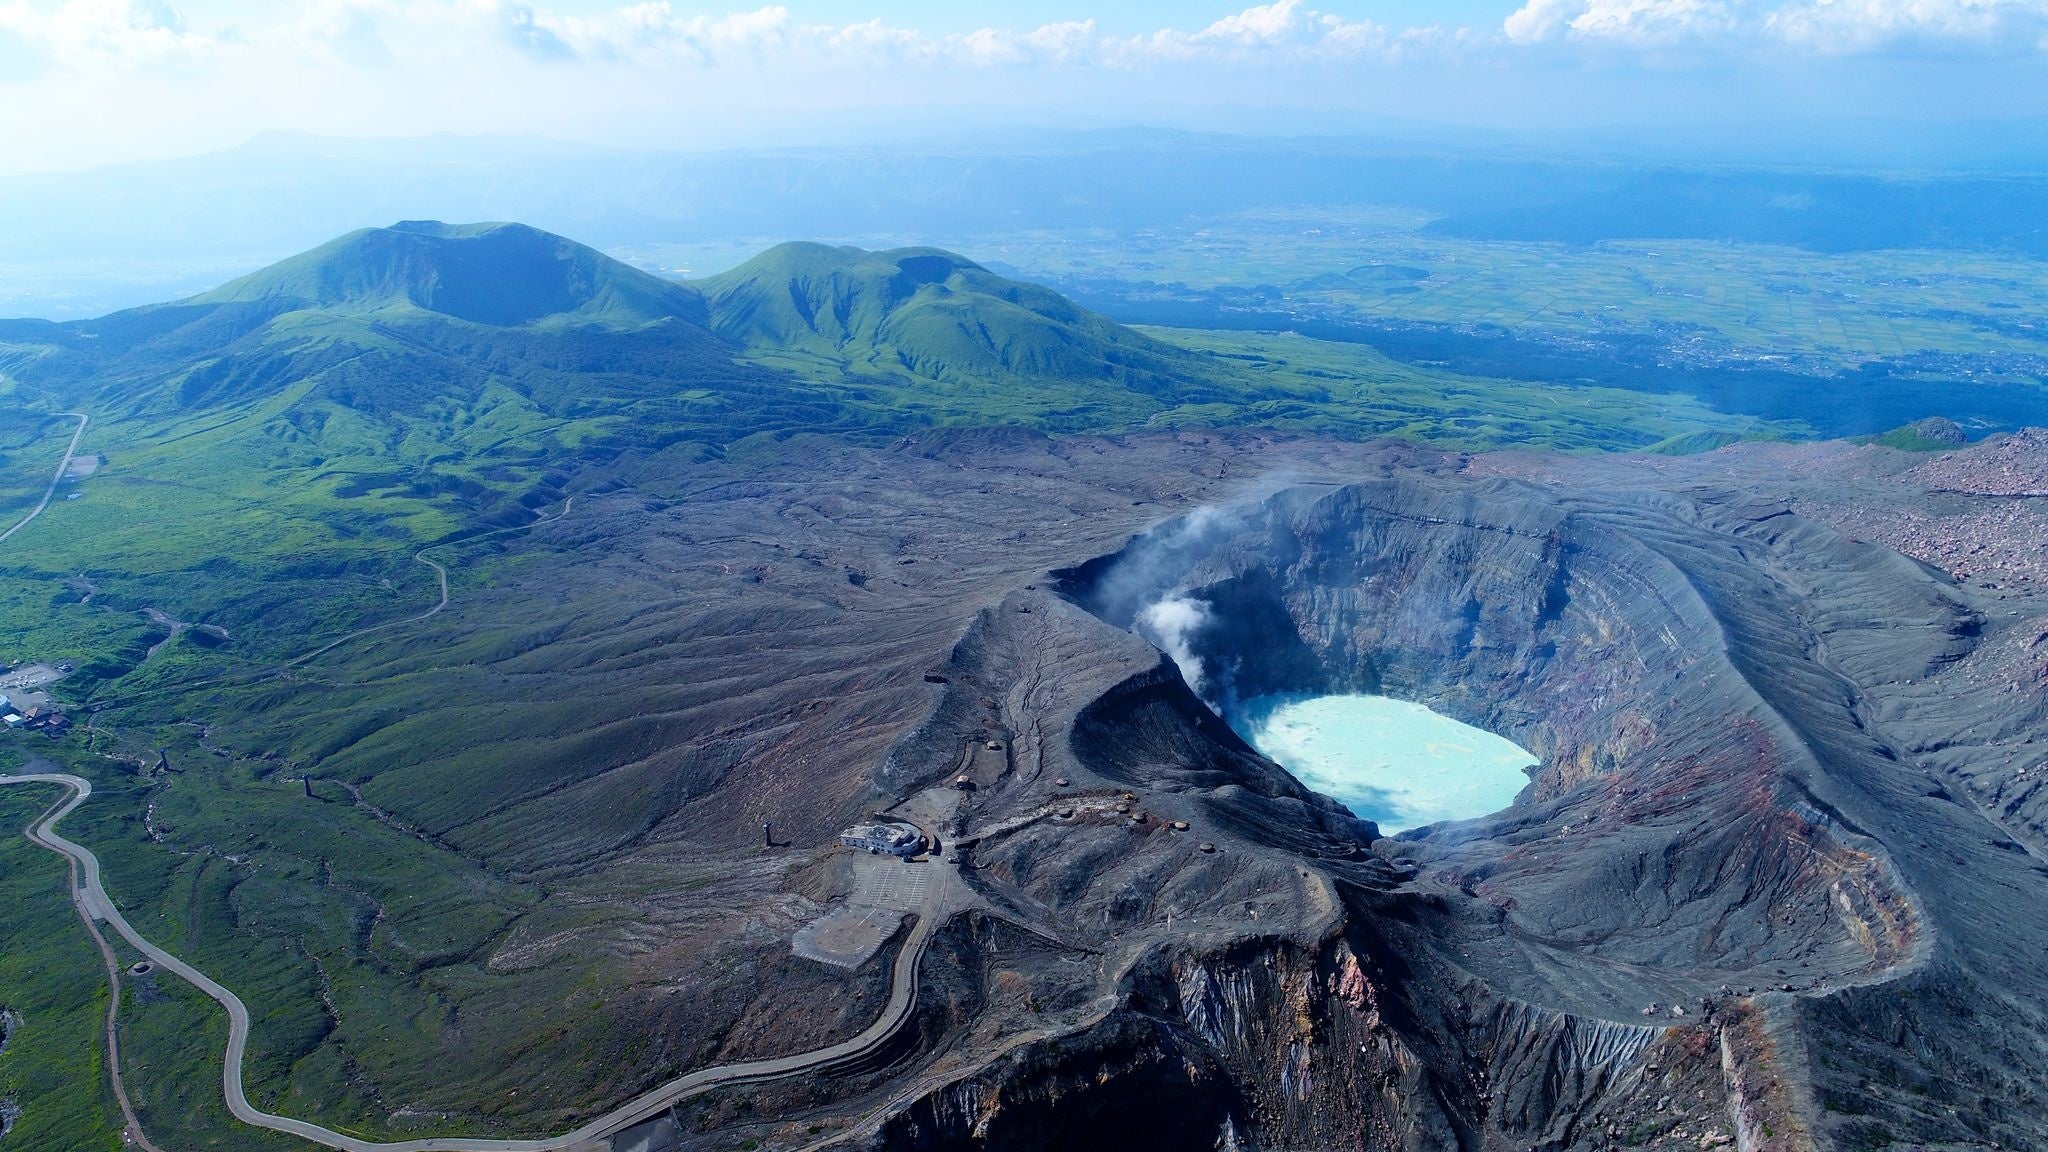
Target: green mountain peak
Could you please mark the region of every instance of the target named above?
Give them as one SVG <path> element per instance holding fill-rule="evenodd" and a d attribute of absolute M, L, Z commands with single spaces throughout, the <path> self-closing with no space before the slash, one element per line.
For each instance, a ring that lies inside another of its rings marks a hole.
<path fill-rule="evenodd" d="M 1108 384 L 1157 397 L 1180 396 L 1188 386 L 1213 375 L 1213 367 L 1187 353 L 1104 318 L 1039 285 L 1006 279 L 959 255 L 928 246 L 875 251 L 810 243 L 779 245 L 724 274 L 699 282 L 710 302 L 713 329 L 784 364 L 809 359 L 813 370 L 839 371 L 858 376 L 911 377 L 963 386 L 991 386 L 1017 380 L 1056 381 L 1066 387 Z"/>
<path fill-rule="evenodd" d="M 185 302 L 194 305 L 259 305 L 274 311 L 316 310 L 350 312 L 416 310 L 492 327 L 514 327 L 545 322 L 634 327 L 676 318 L 702 323 L 706 313 L 701 295 L 689 288 L 640 271 L 581 244 L 521 224 L 499 223 L 451 225 L 433 221 L 405 221 L 390 227 L 361 229 Z"/>

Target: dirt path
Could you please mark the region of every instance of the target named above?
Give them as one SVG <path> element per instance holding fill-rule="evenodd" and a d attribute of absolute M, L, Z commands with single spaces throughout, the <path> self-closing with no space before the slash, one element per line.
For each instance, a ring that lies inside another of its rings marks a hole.
<path fill-rule="evenodd" d="M 223 1094 L 231 1113 L 242 1122 L 284 1133 L 345 1152 L 598 1152 L 611 1134 L 652 1117 L 682 1101 L 724 1086 L 770 1081 L 856 1061 L 882 1048 L 910 1019 L 916 1006 L 917 971 L 934 935 L 960 905 L 962 884 L 949 868 L 939 872 L 919 910 L 919 919 L 893 967 L 890 998 L 877 1020 L 856 1036 L 812 1051 L 698 1070 L 651 1090 L 565 1135 L 538 1139 L 430 1138 L 386 1143 L 349 1136 L 312 1123 L 261 1111 L 247 1101 L 241 1078 L 251 1025 L 248 1009 L 234 993 L 174 955 L 145 939 L 127 922 L 103 887 L 99 861 L 92 852 L 54 832 L 55 825 L 92 795 L 90 781 L 65 773 L 0 776 L 0 784 L 61 784 L 73 793 L 27 829 L 28 839 L 65 856 L 72 863 L 72 900 L 110 963 L 116 963 L 95 924 L 102 921 L 162 968 L 175 973 L 223 1006 L 229 1017 L 229 1033 L 223 1065 Z M 141 1135 L 122 1089 L 117 1088 L 134 1133 Z M 109 1042 L 113 1041 L 111 1008 Z"/>
<path fill-rule="evenodd" d="M 440 564 L 426 557 L 426 552 L 432 548 L 446 545 L 431 545 L 416 553 L 412 559 L 433 569 L 438 582 L 439 598 L 436 604 L 419 614 L 374 625 L 351 632 L 286 662 L 282 667 L 297 667 L 357 638 L 391 628 L 423 621 L 441 613 L 449 604 L 448 571 Z M 575 496 L 564 499 L 562 509 L 554 516 L 453 541 L 448 544 L 465 544 L 508 533 L 528 531 L 566 518 L 572 508 Z"/>
<path fill-rule="evenodd" d="M 59 413 L 58 415 L 77 417 L 79 424 L 53 477 L 40 501 L 33 510 L 11 527 L 0 533 L 0 542 L 4 542 L 39 516 L 51 502 L 59 485 L 66 475 L 89 421 L 88 415 L 83 413 Z"/>
<path fill-rule="evenodd" d="M 414 555 L 413 560 L 429 567 L 436 573 L 439 589 L 439 598 L 436 604 L 418 615 L 385 622 L 348 633 L 318 648 L 287 661 L 282 667 L 295 667 L 362 636 L 406 624 L 415 623 L 431 618 L 445 609 L 449 601 L 448 575 L 444 566 L 425 558 L 423 551 Z"/>
<path fill-rule="evenodd" d="M 423 612 L 354 630 L 282 663 L 173 685 L 169 689 L 159 688 L 148 689 L 132 698 L 99 697 L 100 704 L 131 704 L 153 692 L 172 690 L 183 692 L 218 684 L 244 684 L 279 675 L 363 636 L 426 620 L 444 611 L 450 603 L 449 577 L 445 567 L 426 557 L 425 552 L 436 548 L 469 543 L 508 533 L 528 531 L 560 520 L 568 515 L 575 498 L 566 498 L 561 511 L 554 516 L 457 540 L 429 546 L 415 553 L 413 559 L 435 571 L 438 588 L 437 602 Z"/>
<path fill-rule="evenodd" d="M 101 954 L 107 973 L 110 994 L 105 1024 L 105 1044 L 110 1085 L 123 1115 L 127 1140 L 147 1152 L 165 1152 L 149 1139 L 127 1093 L 121 1069 L 118 1029 L 118 1016 L 122 991 L 119 959 L 81 900 L 78 882 L 78 862 L 67 857 L 72 900 L 90 936 Z"/>

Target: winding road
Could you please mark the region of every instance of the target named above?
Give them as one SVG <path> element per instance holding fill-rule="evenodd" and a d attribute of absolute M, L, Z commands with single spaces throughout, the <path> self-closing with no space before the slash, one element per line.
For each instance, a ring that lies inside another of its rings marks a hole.
<path fill-rule="evenodd" d="M 438 578 L 439 598 L 435 605 L 417 615 L 389 621 L 353 631 L 315 649 L 286 662 L 284 668 L 296 667 L 361 636 L 406 624 L 423 621 L 443 611 L 449 603 L 448 573 L 442 565 L 426 558 L 423 551 L 414 554 L 413 560 L 432 568 Z"/>
<path fill-rule="evenodd" d="M 67 473 L 89 421 L 89 416 L 84 413 L 58 413 L 57 415 L 76 417 L 79 424 L 53 477 L 37 506 L 18 522 L 0 533 L 0 542 L 3 542 L 25 527 L 40 515 L 52 501 L 56 491 Z"/>
<path fill-rule="evenodd" d="M 373 625 L 351 632 L 286 662 L 283 668 L 297 667 L 359 637 L 388 629 L 429 619 L 447 608 L 450 600 L 448 573 L 445 567 L 424 555 L 429 549 L 442 546 L 437 544 L 422 549 L 414 554 L 413 560 L 432 569 L 437 576 L 439 596 L 437 603 L 419 614 Z M 526 524 L 497 529 L 445 543 L 450 544 L 465 544 L 509 533 L 526 531 L 559 521 L 569 515 L 576 497 L 570 496 L 564 499 L 562 508 L 555 516 L 541 518 Z"/>
<path fill-rule="evenodd" d="M 248 1009 L 233 992 L 142 936 L 124 918 L 104 889 L 99 861 L 91 851 L 57 834 L 54 826 L 92 795 L 91 782 L 63 772 L 0 776 L 0 785 L 55 784 L 71 789 L 71 796 L 26 829 L 30 841 L 67 857 L 74 867 L 73 899 L 90 932 L 97 936 L 94 921 L 103 921 L 146 957 L 190 983 L 226 1009 L 230 1027 L 223 1068 L 223 1093 L 231 1114 L 244 1123 L 289 1134 L 343 1152 L 567 1152 L 603 1148 L 608 1136 L 661 1113 L 678 1102 L 723 1086 L 769 1081 L 828 1068 L 867 1056 L 889 1041 L 910 1018 L 916 1006 L 917 970 L 933 936 L 955 907 L 955 891 L 962 881 L 942 866 L 893 967 L 889 1000 L 876 1022 L 847 1040 L 803 1053 L 701 1069 L 657 1087 L 563 1135 L 538 1139 L 431 1138 L 384 1143 L 352 1136 L 304 1121 L 265 1112 L 248 1103 L 241 1076 L 251 1026 Z"/>

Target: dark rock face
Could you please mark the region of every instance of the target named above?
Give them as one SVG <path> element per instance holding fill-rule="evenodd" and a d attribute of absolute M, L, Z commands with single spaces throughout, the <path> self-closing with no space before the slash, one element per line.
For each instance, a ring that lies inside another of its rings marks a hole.
<path fill-rule="evenodd" d="M 1943 417 L 1930 417 L 1913 423 L 1910 427 L 1914 434 L 1932 443 L 1953 447 L 1961 447 L 1967 442 L 1966 431 L 1954 421 Z"/>
<path fill-rule="evenodd" d="M 927 1096 L 888 1118 L 875 1138 L 883 1146 L 908 1149 L 951 1148 L 967 1143 L 1030 1152 L 1050 1152 L 1079 1147 L 1206 1148 L 1241 1123 L 1246 1108 L 1230 1075 L 1210 1047 L 1197 1038 L 1152 1017 L 1119 1013 L 1090 1028 L 1050 1039 L 1021 1058 Z"/>

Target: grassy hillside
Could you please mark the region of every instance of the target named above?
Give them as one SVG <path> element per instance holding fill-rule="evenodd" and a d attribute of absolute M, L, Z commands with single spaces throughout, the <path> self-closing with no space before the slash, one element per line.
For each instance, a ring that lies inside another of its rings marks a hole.
<path fill-rule="evenodd" d="M 199 297 L 72 324 L 14 322 L 0 327 L 0 401 L 23 413 L 0 448 L 0 506 L 30 504 L 68 423 L 46 418 L 59 409 L 93 414 L 85 450 L 108 460 L 1 555 L 0 620 L 31 650 L 89 657 L 109 681 L 129 674 L 127 654 L 158 639 L 134 620 L 146 607 L 226 628 L 252 659 L 282 655 L 288 644 L 416 610 L 424 572 L 410 552 L 434 540 L 528 523 L 576 490 L 675 460 L 757 451 L 783 437 L 818 432 L 887 437 L 938 425 L 1020 424 L 1055 431 L 1115 431 L 1147 427 L 1255 425 L 1351 436 L 1406 435 L 1475 448 L 1530 443 L 1577 449 L 1638 448 L 1700 432 L 1719 438 L 1785 431 L 1718 415 L 1685 399 L 1464 377 L 1394 364 L 1363 349 L 1290 338 L 1136 331 L 936 248 L 877 252 L 790 243 L 694 288 L 654 278 L 573 242 L 520 226 L 413 223 L 356 232 Z M 92 605 L 91 624 L 61 620 L 73 602 Z M 105 607 L 135 615 L 106 625 Z"/>
<path fill-rule="evenodd" d="M 20 1118 L 6 1140 L 6 1147 L 78 1149 L 82 1152 L 112 1152 L 123 1147 L 120 1118 L 106 1078 L 99 1026 L 106 1008 L 106 977 L 99 957 L 65 894 L 67 870 L 62 858 L 29 842 L 20 832 L 63 795 L 58 787 L 11 788 L 0 793 L 0 899 L 0 1000 L 0 1008 L 19 1022 L 0 1057 L 0 1098 L 23 1106 Z M 21 771 L 21 756 L 0 748 L 0 771 Z"/>
<path fill-rule="evenodd" d="M 1952 421 L 1939 418 L 1930 418 L 1897 428 L 1876 436 L 1867 438 L 1869 442 L 1906 451 L 1925 452 L 1949 451 L 1961 447 L 1966 441 L 1965 431 Z"/>
<path fill-rule="evenodd" d="M 791 243 L 695 288 L 654 278 L 572 242 L 516 225 L 406 224 L 354 233 L 202 296 L 77 323 L 0 325 L 0 385 L 22 415 L 0 453 L 0 505 L 31 504 L 69 424 L 46 413 L 82 409 L 94 417 L 84 450 L 108 461 L 0 554 L 0 621 L 21 653 L 74 659 L 93 672 L 74 687 L 175 678 L 177 645 L 162 649 L 137 679 L 141 659 L 163 636 L 144 610 L 226 629 L 232 640 L 211 657 L 272 661 L 314 640 L 421 610 L 432 583 L 412 551 L 436 541 L 529 523 L 574 492 L 684 460 L 763 451 L 785 436 L 819 432 L 888 437 L 935 425 L 1021 424 L 1056 431 L 1115 431 L 1148 427 L 1254 425 L 1351 436 L 1404 435 L 1474 448 L 1529 443 L 1573 449 L 1639 448 L 1701 432 L 1717 439 L 1785 431 L 1718 415 L 1686 399 L 1472 378 L 1396 365 L 1364 349 L 1292 338 L 1136 331 L 938 249 L 863 250 Z"/>
<path fill-rule="evenodd" d="M 753 362 L 784 367 L 812 380 L 874 380 L 886 387 L 910 388 L 1006 418 L 1037 417 L 1080 427 L 1152 415 L 1162 406 L 1259 398 L 1260 388 L 1210 359 L 1196 356 L 1089 312 L 1047 288 L 1004 278 L 960 256 L 927 247 L 873 252 L 805 243 L 781 244 L 728 273 L 703 281 L 715 330 L 747 348 Z"/>
<path fill-rule="evenodd" d="M 455 226 L 427 220 L 357 231 L 187 301 L 188 306 L 245 304 L 300 309 L 317 308 L 357 313 L 416 309 L 491 326 L 595 324 L 619 330 L 683 318 L 701 325 L 705 310 L 702 298 L 690 289 L 642 272 L 573 241 L 518 224 L 491 223 Z"/>
<path fill-rule="evenodd" d="M 13 324 L 0 333 L 0 356 L 24 416 L 0 453 L 0 504 L 30 506 L 61 451 L 64 422 L 35 415 L 60 408 L 92 413 L 87 450 L 109 463 L 0 552 L 0 623 L 12 656 L 51 652 L 92 670 L 74 689 L 127 678 L 159 636 L 144 609 L 228 629 L 227 654 L 262 661 L 376 620 L 418 611 L 426 571 L 409 556 L 432 540 L 529 522 L 563 500 L 574 477 L 667 452 L 701 454 L 756 434 L 856 426 L 846 407 L 771 371 L 735 362 L 739 349 L 707 328 L 702 297 L 561 239 L 516 226 L 405 226 L 356 233 L 201 297 L 68 325 Z"/>

